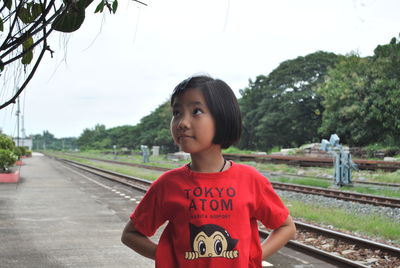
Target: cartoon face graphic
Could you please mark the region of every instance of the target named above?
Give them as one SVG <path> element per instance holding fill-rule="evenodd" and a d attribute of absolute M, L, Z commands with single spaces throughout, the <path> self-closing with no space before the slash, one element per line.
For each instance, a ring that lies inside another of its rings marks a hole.
<path fill-rule="evenodd" d="M 208 224 L 198 227 L 190 223 L 189 222 L 190 234 L 190 241 L 192 249 L 192 252 L 185 252 L 185 258 L 189 260 L 200 258 L 220 257 L 229 258 L 234 258 L 238 257 L 238 250 L 233 250 L 236 245 L 238 241 L 237 239 L 232 239 L 227 231 L 223 228 L 217 225 L 212 224 Z"/>

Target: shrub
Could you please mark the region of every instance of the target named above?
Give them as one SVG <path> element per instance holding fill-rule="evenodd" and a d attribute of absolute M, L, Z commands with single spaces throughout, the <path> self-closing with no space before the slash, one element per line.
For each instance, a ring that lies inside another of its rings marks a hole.
<path fill-rule="evenodd" d="M 5 149 L 0 149 L 0 172 L 4 172 L 8 171 L 8 167 L 12 165 L 17 161 L 18 157 L 13 151 Z"/>
<path fill-rule="evenodd" d="M 13 150 L 14 150 L 15 146 L 15 145 L 12 139 L 9 137 L 3 134 L 0 134 L 0 149 Z"/>
<path fill-rule="evenodd" d="M 21 153 L 21 156 L 26 156 L 27 154 L 27 148 L 23 146 L 20 146 L 18 147 Z"/>
<path fill-rule="evenodd" d="M 18 157 L 19 160 L 20 158 L 23 154 L 22 155 L 22 151 L 20 147 L 16 147 L 13 149 L 13 153 Z"/>
<path fill-rule="evenodd" d="M 15 152 L 16 147 L 12 139 L 4 134 L 0 134 L 0 172 L 5 172 L 7 171 L 9 166 L 13 165 L 18 159 L 18 157 Z"/>

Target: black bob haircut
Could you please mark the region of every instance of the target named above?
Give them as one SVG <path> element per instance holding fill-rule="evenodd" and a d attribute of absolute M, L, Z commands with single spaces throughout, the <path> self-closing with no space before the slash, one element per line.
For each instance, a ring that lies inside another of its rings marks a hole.
<path fill-rule="evenodd" d="M 213 141 L 214 144 L 220 144 L 222 149 L 228 148 L 239 140 L 242 132 L 242 121 L 241 114 L 237 99 L 232 90 L 224 81 L 207 76 L 202 75 L 187 78 L 178 84 L 173 91 L 171 98 L 171 106 L 173 106 L 175 99 L 189 89 L 197 89 L 201 91 L 205 99 L 206 104 L 212 115 L 215 121 L 215 128 L 216 132 Z"/>

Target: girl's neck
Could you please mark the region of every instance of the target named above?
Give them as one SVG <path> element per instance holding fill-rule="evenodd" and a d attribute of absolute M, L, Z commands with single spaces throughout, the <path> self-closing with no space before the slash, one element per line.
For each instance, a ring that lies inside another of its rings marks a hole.
<path fill-rule="evenodd" d="M 196 172 L 209 173 L 213 173 L 222 171 L 226 169 L 228 165 L 222 155 L 221 148 L 216 148 L 218 149 L 202 153 L 196 154 L 191 154 L 191 158 L 190 169 Z"/>

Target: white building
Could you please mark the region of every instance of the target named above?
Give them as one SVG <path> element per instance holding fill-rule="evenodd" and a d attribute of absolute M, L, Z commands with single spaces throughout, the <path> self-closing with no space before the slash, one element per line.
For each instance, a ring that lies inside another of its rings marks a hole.
<path fill-rule="evenodd" d="M 32 148 L 33 142 L 32 137 L 19 138 L 14 137 L 13 140 L 16 146 L 28 147 L 27 148 L 29 149 L 27 150 L 32 150 Z"/>

